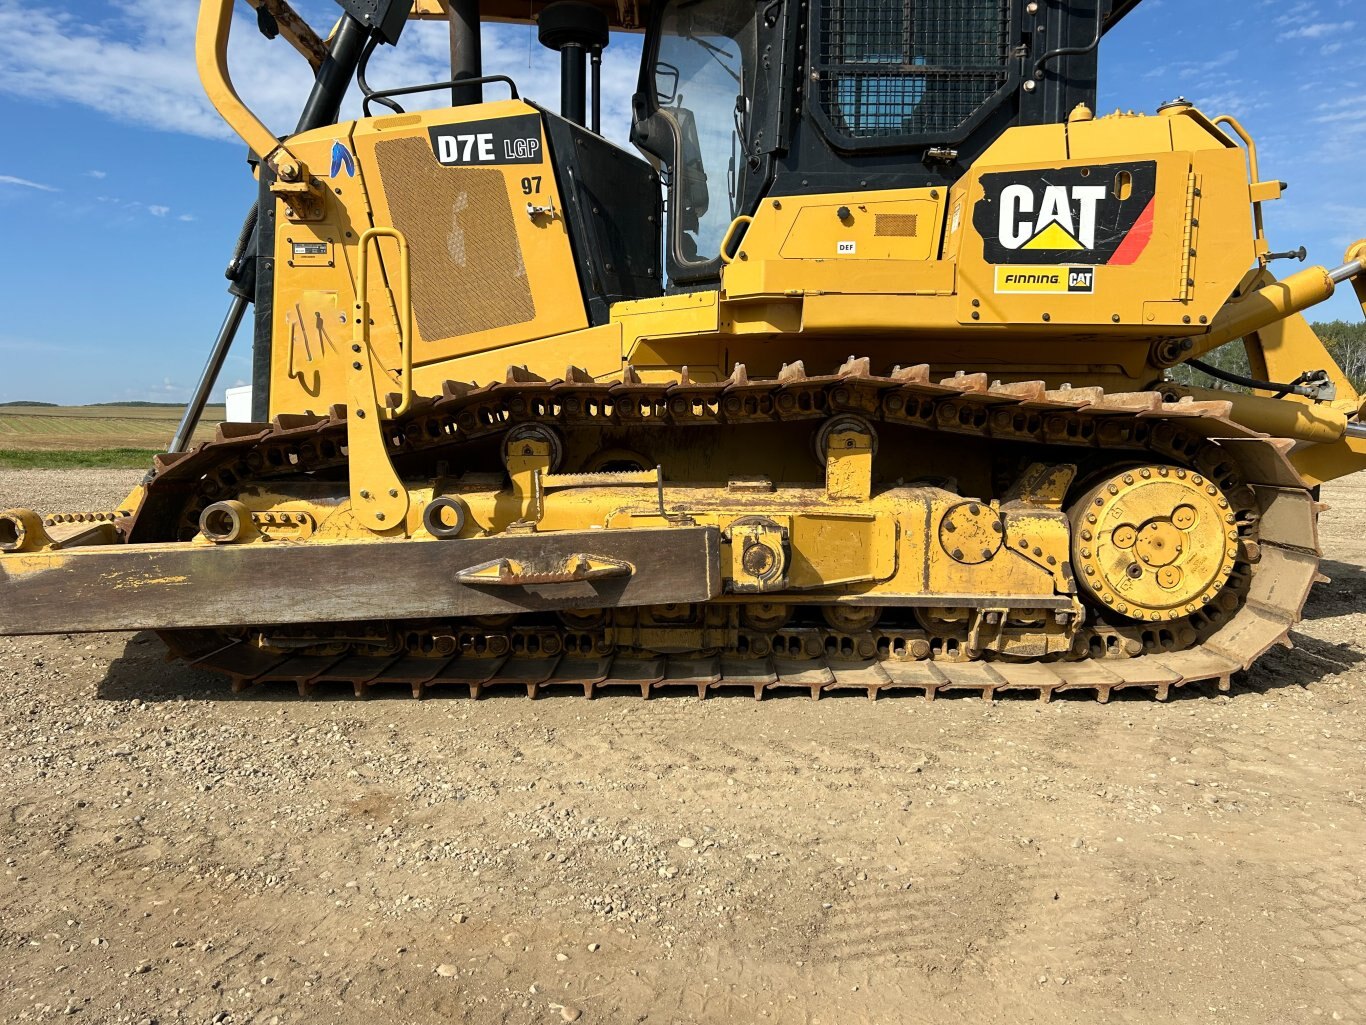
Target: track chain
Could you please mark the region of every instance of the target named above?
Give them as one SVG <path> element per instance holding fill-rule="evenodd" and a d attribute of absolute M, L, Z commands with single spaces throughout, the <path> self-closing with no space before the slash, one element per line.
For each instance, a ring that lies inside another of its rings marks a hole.
<path fill-rule="evenodd" d="M 838 642 L 792 657 L 733 657 L 727 654 L 654 655 L 607 651 L 518 653 L 453 655 L 277 652 L 237 639 L 165 635 L 174 652 L 192 664 L 228 675 L 237 689 L 255 684 L 292 683 L 304 694 L 323 686 L 348 685 L 359 695 L 382 686 L 408 686 L 416 696 L 447 686 L 467 687 L 473 697 L 495 688 L 525 688 L 529 696 L 570 684 L 590 696 L 603 687 L 638 687 L 643 696 L 667 688 L 693 688 L 701 696 L 730 687 L 751 690 L 758 697 L 781 687 L 807 690 L 814 696 L 841 690 L 918 693 L 1031 691 L 1046 700 L 1056 693 L 1089 689 L 1103 702 L 1116 690 L 1137 688 L 1164 700 L 1173 688 L 1208 681 L 1227 691 L 1231 678 L 1276 643 L 1285 644 L 1317 574 L 1317 504 L 1285 456 L 1287 445 L 1236 424 L 1228 402 L 1173 401 L 1157 391 L 1107 394 L 1100 388 L 1049 388 L 1042 382 L 999 383 L 978 372 L 933 379 L 925 364 L 874 375 L 868 360 L 851 358 L 832 375 L 808 376 L 801 362 L 784 367 L 776 378 L 751 379 L 742 364 L 724 382 L 694 382 L 685 370 L 671 381 L 647 383 L 629 366 L 617 382 L 602 382 L 573 367 L 559 380 L 546 380 L 514 366 L 503 381 L 485 385 L 446 381 L 441 396 L 416 400 L 408 415 L 386 427 L 391 456 L 400 470 L 458 459 L 462 445 L 532 422 L 559 427 L 730 425 L 823 419 L 844 413 L 920 429 L 1073 448 L 1127 449 L 1194 469 L 1219 485 L 1238 510 L 1242 552 L 1231 591 L 1242 603 L 1217 602 L 1193 617 L 1197 643 L 1181 651 L 1158 626 L 1096 624 L 1089 656 L 1071 660 L 1023 662 L 935 657 L 849 657 Z M 201 510 L 253 481 L 345 470 L 346 410 L 335 406 L 327 416 L 282 415 L 269 424 L 224 424 L 214 439 L 183 454 L 158 456 L 144 502 L 128 534 L 136 542 L 192 537 Z"/>

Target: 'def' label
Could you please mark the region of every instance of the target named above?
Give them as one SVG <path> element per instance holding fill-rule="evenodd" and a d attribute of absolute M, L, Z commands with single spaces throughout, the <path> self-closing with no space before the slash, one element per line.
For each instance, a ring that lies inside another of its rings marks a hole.
<path fill-rule="evenodd" d="M 997 266 L 996 271 L 996 292 L 1002 294 L 1093 294 L 1095 289 L 1095 267 L 1086 267 L 1018 266 Z"/>
<path fill-rule="evenodd" d="M 442 166 L 468 166 L 540 163 L 542 158 L 541 118 L 533 114 L 451 125 L 433 126 L 429 130 L 433 153 Z"/>

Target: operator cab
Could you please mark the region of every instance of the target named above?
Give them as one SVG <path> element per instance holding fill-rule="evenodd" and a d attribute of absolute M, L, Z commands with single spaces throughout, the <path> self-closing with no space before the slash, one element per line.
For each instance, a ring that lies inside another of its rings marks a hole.
<path fill-rule="evenodd" d="M 1056 6 L 1006 0 L 665 0 L 652 8 L 633 108 L 632 141 L 660 167 L 667 187 L 665 266 L 671 288 L 708 287 L 720 280 L 722 243 L 734 217 L 753 214 L 764 197 L 948 186 L 1004 131 L 1017 124 L 1061 123 L 1078 104 L 1095 105 L 1096 52 L 1102 33 L 1134 6 L 1134 0 L 1088 0 Z"/>

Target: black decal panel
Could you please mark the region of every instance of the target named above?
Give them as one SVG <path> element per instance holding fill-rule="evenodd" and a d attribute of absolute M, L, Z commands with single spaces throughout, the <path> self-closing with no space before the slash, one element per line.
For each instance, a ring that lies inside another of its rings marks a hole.
<path fill-rule="evenodd" d="M 541 163 L 543 156 L 541 117 L 534 114 L 432 127 L 429 131 L 433 152 L 438 162 L 444 166 L 474 166 Z"/>
<path fill-rule="evenodd" d="M 973 224 L 984 243 L 984 258 L 989 264 L 1072 265 L 1133 264 L 1152 236 L 1157 173 L 1155 160 L 1042 170 L 985 174 L 981 180 L 985 196 L 974 208 Z"/>

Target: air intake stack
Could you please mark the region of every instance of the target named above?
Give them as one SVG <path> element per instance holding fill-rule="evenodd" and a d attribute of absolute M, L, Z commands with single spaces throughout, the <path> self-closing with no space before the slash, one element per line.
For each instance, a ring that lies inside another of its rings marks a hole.
<path fill-rule="evenodd" d="M 561 114 L 566 118 L 599 133 L 601 108 L 599 91 L 601 54 L 610 41 L 607 16 L 593 5 L 572 0 L 562 0 L 545 7 L 538 20 L 538 37 L 541 44 L 561 54 Z M 587 120 L 586 58 L 591 55 L 593 67 L 593 114 L 591 127 Z"/>

